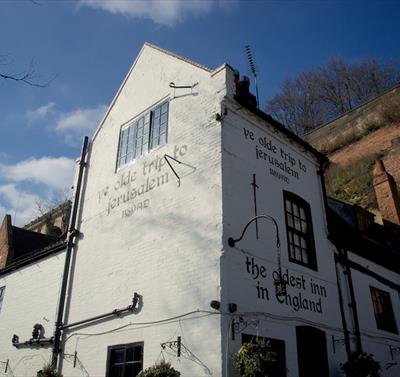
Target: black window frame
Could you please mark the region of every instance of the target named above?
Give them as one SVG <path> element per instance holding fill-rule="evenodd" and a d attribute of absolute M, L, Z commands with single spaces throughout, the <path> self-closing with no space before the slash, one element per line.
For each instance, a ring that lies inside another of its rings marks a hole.
<path fill-rule="evenodd" d="M 131 121 L 121 127 L 118 144 L 116 164 L 116 170 L 119 170 L 131 162 L 136 160 L 153 150 L 163 145 L 167 144 L 168 140 L 169 101 L 169 99 L 166 99 L 153 106 L 148 110 L 142 113 Z"/>
<path fill-rule="evenodd" d="M 378 329 L 381 330 L 396 334 L 398 334 L 398 329 L 393 309 L 390 292 L 388 292 L 372 286 L 370 286 L 370 290 L 372 303 L 376 324 Z"/>
<path fill-rule="evenodd" d="M 286 231 L 289 261 L 306 267 L 316 271 L 318 270 L 312 218 L 310 204 L 305 200 L 299 196 L 291 192 L 283 190 L 284 211 Z M 305 231 L 297 228 L 293 225 L 289 224 L 289 217 L 292 216 L 292 224 L 294 224 L 295 217 L 300 224 L 300 228 L 302 228 L 305 222 Z M 294 212 L 293 205 L 296 205 L 299 209 L 298 217 Z M 300 253 L 300 258 L 296 258 L 296 248 L 298 248 Z M 290 213 L 287 207 L 287 202 L 288 200 L 291 204 Z M 301 244 L 303 239 L 305 242 L 305 247 Z M 301 213 L 302 209 L 305 212 L 303 217 Z M 304 254 L 307 255 L 307 261 L 305 261 Z M 298 243 L 295 242 L 295 237 L 297 237 Z"/>
<path fill-rule="evenodd" d="M 112 362 L 112 352 L 116 350 L 121 350 L 121 349 L 125 351 L 125 360 L 123 363 L 123 372 L 125 375 L 125 370 L 126 364 L 130 363 L 131 364 L 140 364 L 140 371 L 144 370 L 143 369 L 144 342 L 133 342 L 135 343 L 122 344 L 110 346 L 108 346 L 107 351 L 106 377 L 114 377 L 111 369 L 113 365 Z M 126 350 L 133 348 L 141 346 L 141 360 L 139 361 L 131 360 L 133 361 L 127 361 L 126 358 Z M 130 373 L 129 377 L 133 377 Z M 123 375 L 125 376 L 123 377 L 128 377 L 128 376 Z"/>

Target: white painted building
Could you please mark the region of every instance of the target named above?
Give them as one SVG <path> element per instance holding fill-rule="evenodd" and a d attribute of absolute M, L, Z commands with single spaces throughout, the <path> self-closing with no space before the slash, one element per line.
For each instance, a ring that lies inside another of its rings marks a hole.
<path fill-rule="evenodd" d="M 351 351 L 356 349 L 348 306 L 341 305 L 335 260 L 336 248 L 328 239 L 326 203 L 321 175 L 324 157 L 271 118 L 257 109 L 246 84 L 228 64 L 212 70 L 149 44 L 145 44 L 91 141 L 84 159 L 85 165 L 76 228 L 80 231 L 74 243 L 65 303 L 59 361 L 64 376 L 130 376 L 164 358 L 185 376 L 235 376 L 231 359 L 242 343 L 256 336 L 269 338 L 277 353 L 281 376 L 340 376 L 340 366 L 346 359 L 345 338 L 349 338 Z M 21 342 L 30 338 L 29 328 L 40 322 L 46 329 L 46 336 L 50 336 L 56 322 L 65 252 L 60 252 L 15 270 L 0 271 L 0 287 L 6 286 L 0 316 L 0 362 L 8 365 L 0 374 L 26 376 L 41 368 L 43 360 L 51 356 L 51 346 L 15 348 L 10 340 L 17 333 Z M 399 361 L 399 338 L 397 333 L 390 336 L 393 363 Z M 398 284 L 399 275 L 377 266 L 379 273 Z M 399 296 L 392 293 L 394 317 L 400 319 Z M 398 364 L 384 371 L 383 376 L 398 376 Z M 371 309 L 371 304 L 360 289 L 358 299 Z M 362 342 L 379 342 L 372 331 Z M 372 326 L 370 319 L 360 316 L 362 326 Z M 379 361 L 389 362 L 387 354 L 379 353 Z M 281 275 L 287 292 L 275 293 L 282 287 Z M 30 303 L 32 292 L 36 297 L 34 310 Z M 119 316 L 111 314 L 115 309 L 124 309 Z"/>

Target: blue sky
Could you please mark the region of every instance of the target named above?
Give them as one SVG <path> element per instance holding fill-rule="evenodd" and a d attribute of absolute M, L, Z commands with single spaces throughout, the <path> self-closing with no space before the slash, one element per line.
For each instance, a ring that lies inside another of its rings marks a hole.
<path fill-rule="evenodd" d="M 249 74 L 244 45 L 251 44 L 258 70 L 261 104 L 276 94 L 284 78 L 321 65 L 331 56 L 340 56 L 350 60 L 376 57 L 384 61 L 391 59 L 400 60 L 399 1 L 281 1 L 189 0 L 78 0 L 74 1 L 22 0 L 0 0 L 0 73 L 19 73 L 33 67 L 35 83 L 49 83 L 44 89 L 8 80 L 0 80 L 0 217 L 9 212 L 15 224 L 22 225 L 37 215 L 37 203 L 56 203 L 67 194 L 71 185 L 75 159 L 79 154 L 82 135 L 91 135 L 144 42 L 149 42 L 184 56 L 210 67 L 216 67 L 226 62 L 244 74 Z"/>

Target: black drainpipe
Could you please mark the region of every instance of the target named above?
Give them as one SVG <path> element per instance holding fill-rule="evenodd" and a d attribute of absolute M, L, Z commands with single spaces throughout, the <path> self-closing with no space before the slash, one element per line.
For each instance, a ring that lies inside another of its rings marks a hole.
<path fill-rule="evenodd" d="M 61 352 L 60 347 L 62 330 L 64 313 L 66 296 L 72 252 L 75 240 L 79 232 L 75 229 L 80 197 L 81 187 L 83 175 L 88 144 L 88 137 L 85 136 L 83 143 L 80 161 L 79 164 L 79 170 L 75 193 L 74 201 L 71 218 L 65 260 L 63 276 L 56 321 L 55 325 L 54 340 L 54 344 L 52 354 L 52 365 L 55 369 L 57 366 L 59 353 Z"/>
<path fill-rule="evenodd" d="M 344 333 L 345 347 L 346 349 L 347 359 L 350 360 L 351 353 L 350 338 L 349 330 L 348 330 L 344 307 L 342 290 L 340 280 L 339 272 L 338 270 L 339 266 L 339 262 L 337 261 L 336 254 L 335 255 L 335 268 L 337 281 L 339 300 L 340 309 L 342 322 Z"/>
<path fill-rule="evenodd" d="M 343 298 L 341 288 L 339 284 L 339 277 L 338 275 L 336 257 L 335 259 L 335 268 L 337 280 L 339 298 L 339 302 L 342 321 L 343 328 L 345 339 L 345 346 L 348 359 L 350 358 L 351 352 L 349 333 L 347 326 L 344 310 L 343 302 Z M 320 168 L 318 172 L 317 172 L 320 178 L 323 197 L 325 208 L 325 213 L 327 224 L 328 239 L 332 240 L 328 216 L 328 204 L 326 188 L 324 173 L 328 163 L 329 163 L 329 160 L 320 162 Z M 355 328 L 357 339 L 357 350 L 361 351 L 361 339 L 358 320 L 357 311 L 355 304 L 354 293 L 353 287 L 351 279 L 351 272 L 348 280 L 349 288 L 351 284 L 350 292 L 352 299 L 351 308 L 352 306 L 354 320 L 355 324 Z M 336 248 L 340 253 L 339 249 L 335 243 Z"/>
<path fill-rule="evenodd" d="M 347 250 L 339 249 L 339 251 L 344 259 L 345 274 L 347 275 L 347 279 L 350 295 L 351 301 L 349 305 L 352 311 L 354 321 L 354 325 L 356 336 L 356 352 L 360 354 L 362 351 L 362 347 L 360 329 L 359 324 L 357 307 L 352 279 Z"/>

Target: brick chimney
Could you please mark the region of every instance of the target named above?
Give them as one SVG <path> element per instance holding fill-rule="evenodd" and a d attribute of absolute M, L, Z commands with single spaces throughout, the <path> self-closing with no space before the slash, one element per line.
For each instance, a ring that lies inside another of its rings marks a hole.
<path fill-rule="evenodd" d="M 0 269 L 6 267 L 13 258 L 14 252 L 13 244 L 12 229 L 11 216 L 7 214 L 4 218 L 0 228 Z"/>
<path fill-rule="evenodd" d="M 390 222 L 395 224 L 400 225 L 400 199 L 396 184 L 394 178 L 388 173 L 386 171 L 384 164 L 382 160 L 377 160 L 375 164 L 374 173 L 373 183 L 378 205 L 381 216 L 384 221 Z"/>

